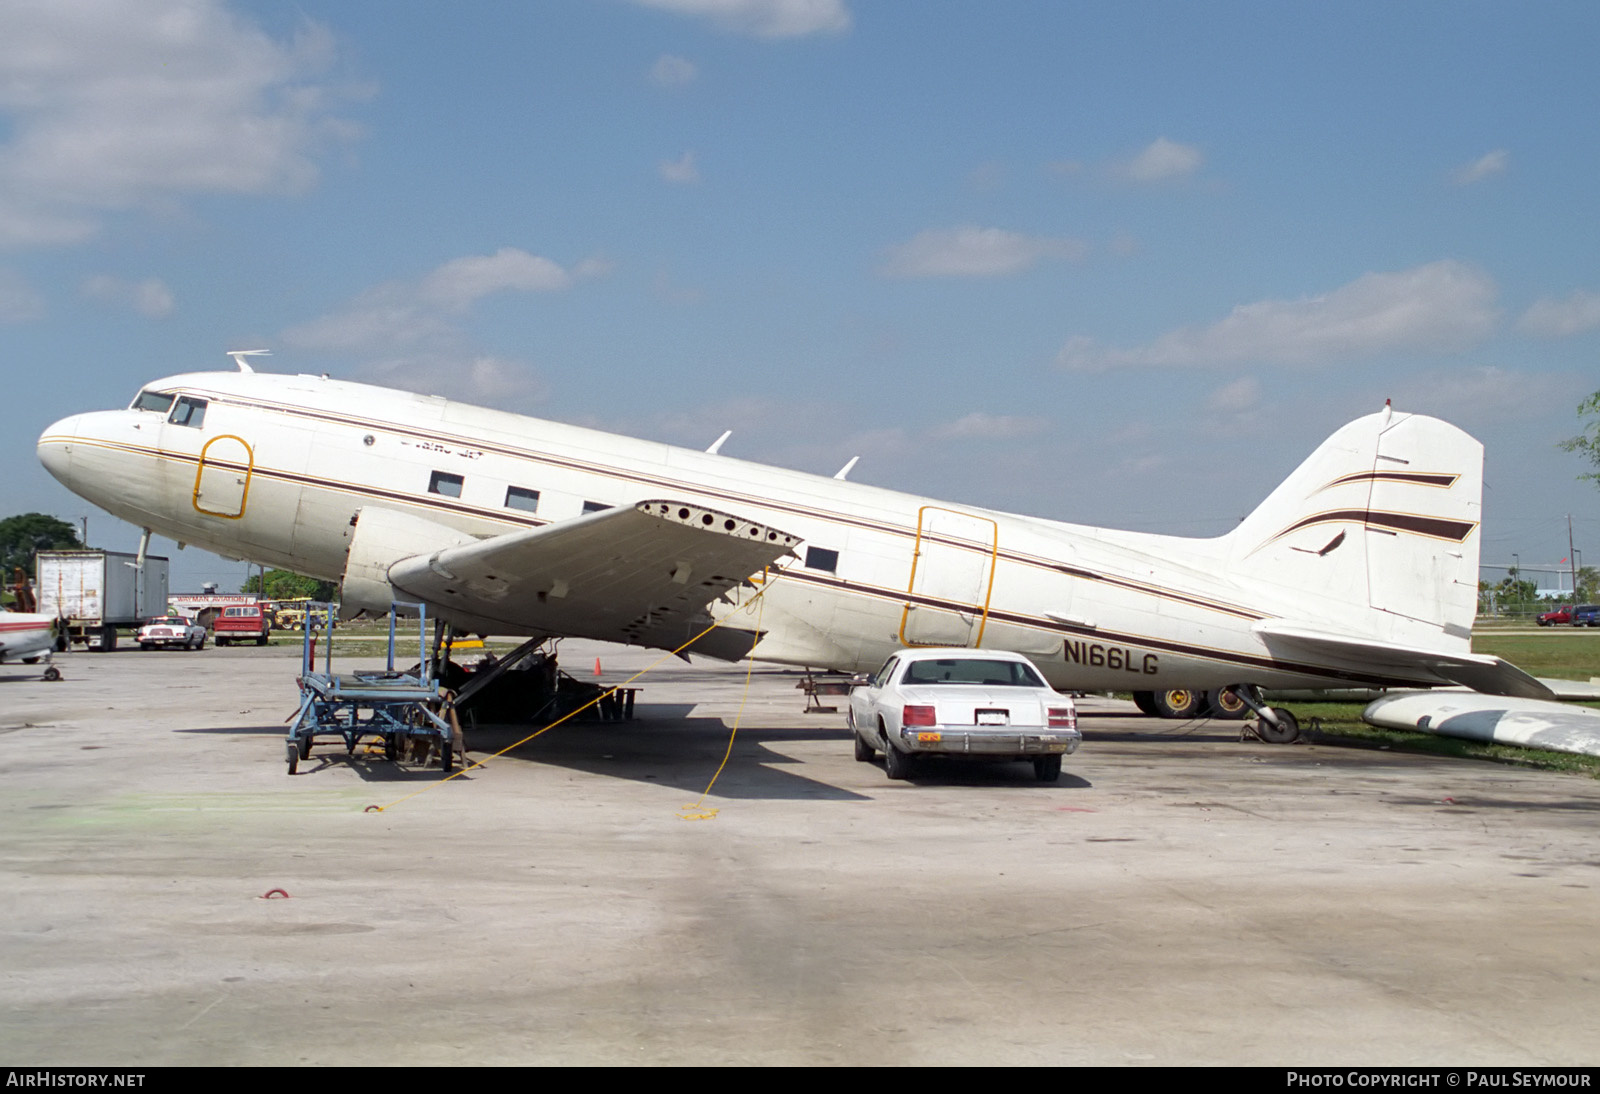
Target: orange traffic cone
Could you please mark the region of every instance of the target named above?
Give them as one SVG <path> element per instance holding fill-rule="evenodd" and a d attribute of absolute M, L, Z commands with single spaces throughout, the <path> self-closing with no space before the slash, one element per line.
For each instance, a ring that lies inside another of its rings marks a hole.
<path fill-rule="evenodd" d="M 598 656 L 595 661 L 594 674 L 596 676 L 602 675 L 601 660 Z"/>

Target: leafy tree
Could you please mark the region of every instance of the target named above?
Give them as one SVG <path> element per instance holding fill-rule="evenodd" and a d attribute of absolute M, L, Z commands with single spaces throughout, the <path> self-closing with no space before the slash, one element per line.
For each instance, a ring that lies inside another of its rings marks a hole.
<path fill-rule="evenodd" d="M 1593 567 L 1585 566 L 1579 568 L 1576 575 L 1576 591 L 1573 599 L 1578 602 L 1591 603 L 1600 597 L 1600 569 Z"/>
<path fill-rule="evenodd" d="M 76 528 L 71 524 L 45 514 L 34 512 L 10 517 L 0 520 L 0 574 L 5 579 L 0 584 L 10 584 L 16 567 L 20 567 L 32 578 L 35 551 L 76 548 L 81 546 Z"/>
<path fill-rule="evenodd" d="M 1600 391 L 1596 391 L 1578 406 L 1579 417 L 1587 419 L 1581 434 L 1560 444 L 1566 451 L 1578 453 L 1595 466 L 1597 470 L 1579 477 L 1595 482 L 1600 487 Z"/>
<path fill-rule="evenodd" d="M 281 569 L 266 570 L 264 582 L 265 593 L 260 591 L 263 584 L 258 575 L 251 574 L 240 591 L 246 594 L 254 594 L 272 600 L 281 600 L 307 598 L 324 601 L 338 600 L 337 587 L 334 583 L 303 576 Z"/>

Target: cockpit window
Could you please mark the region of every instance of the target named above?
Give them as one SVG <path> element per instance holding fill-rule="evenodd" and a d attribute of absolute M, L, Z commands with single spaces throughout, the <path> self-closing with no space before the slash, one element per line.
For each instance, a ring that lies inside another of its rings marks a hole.
<path fill-rule="evenodd" d="M 206 400 L 185 396 L 177 399 L 168 420 L 171 424 L 199 428 L 203 426 L 206 408 L 208 404 Z"/>
<path fill-rule="evenodd" d="M 132 405 L 131 409 L 157 412 L 164 415 L 170 408 L 175 398 L 174 393 L 143 390 L 136 397 Z"/>

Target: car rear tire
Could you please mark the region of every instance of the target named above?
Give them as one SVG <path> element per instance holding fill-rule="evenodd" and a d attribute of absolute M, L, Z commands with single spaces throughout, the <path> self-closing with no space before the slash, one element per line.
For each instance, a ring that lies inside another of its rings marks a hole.
<path fill-rule="evenodd" d="M 1034 758 L 1032 762 L 1036 780 L 1042 783 L 1054 783 L 1058 781 L 1061 772 L 1062 758 L 1058 753 Z"/>
<path fill-rule="evenodd" d="M 875 750 L 860 734 L 858 730 L 853 733 L 855 759 L 860 762 L 871 762 L 875 755 Z"/>
<path fill-rule="evenodd" d="M 890 780 L 903 781 L 909 779 L 912 769 L 913 763 L 910 755 L 902 752 L 890 742 L 886 744 L 884 754 L 886 775 Z"/>

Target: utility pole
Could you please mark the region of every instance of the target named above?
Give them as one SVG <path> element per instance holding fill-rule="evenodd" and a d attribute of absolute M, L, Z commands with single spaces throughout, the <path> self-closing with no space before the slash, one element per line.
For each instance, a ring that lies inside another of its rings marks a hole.
<path fill-rule="evenodd" d="M 1573 546 L 1572 519 L 1568 513 L 1569 547 L 1569 554 L 1568 558 L 1571 571 L 1571 586 L 1574 603 L 1577 599 L 1577 592 L 1576 577 L 1578 568 L 1576 560 L 1577 556 Z"/>

